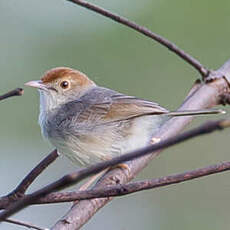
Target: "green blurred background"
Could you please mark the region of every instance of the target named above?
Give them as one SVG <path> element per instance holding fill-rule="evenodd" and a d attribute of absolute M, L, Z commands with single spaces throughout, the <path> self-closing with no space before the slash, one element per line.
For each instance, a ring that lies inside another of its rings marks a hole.
<path fill-rule="evenodd" d="M 180 104 L 198 75 L 188 64 L 155 42 L 123 26 L 117 24 L 112 21 L 64 0 L 57 1 L 53 0 L 44 1 L 32 0 L 0 0 L 0 66 L 1 74 L 0 95 L 16 87 L 22 87 L 26 81 L 40 78 L 44 71 L 57 66 L 67 66 L 76 68 L 86 73 L 100 85 L 112 88 L 128 94 L 156 101 L 170 109 L 176 109 Z M 92 220 L 83 227 L 83 229 L 137 229 L 162 229 L 166 230 L 179 229 L 205 229 L 214 230 L 226 229 L 230 226 L 229 211 L 229 195 L 230 185 L 228 172 L 204 178 L 151 191 L 147 191 L 116 199 L 96 214 Z M 199 59 L 205 66 L 214 69 L 223 64 L 230 56 L 229 48 L 230 26 L 230 0 L 215 1 L 183 0 L 132 0 L 127 1 L 117 0 L 97 0 L 97 4 L 127 17 L 174 42 L 180 47 Z M 37 121 L 39 107 L 38 94 L 35 90 L 26 88 L 23 97 L 12 98 L 1 102 L 0 163 L 0 191 L 2 195 L 12 190 L 29 170 L 53 148 L 42 139 Z M 223 132 L 192 140 L 165 151 L 155 160 L 139 175 L 138 179 L 150 178 L 202 167 L 229 159 L 229 129 Z M 20 212 L 15 218 L 28 221 L 42 227 L 49 227 L 68 210 L 71 204 L 34 206 Z M 37 180 L 30 190 L 30 192 L 75 169 L 67 159 L 61 158 L 49 167 Z M 0 228 L 8 230 L 19 229 L 17 225 L 1 224 Z M 203 121 L 217 117 L 197 118 L 193 125 L 197 125 Z"/>

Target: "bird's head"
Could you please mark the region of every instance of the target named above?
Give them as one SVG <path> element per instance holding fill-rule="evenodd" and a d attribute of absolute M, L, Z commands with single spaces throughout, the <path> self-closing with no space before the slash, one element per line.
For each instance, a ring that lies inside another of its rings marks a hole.
<path fill-rule="evenodd" d="M 41 105 L 50 108 L 54 108 L 69 101 L 76 99 L 83 95 L 86 91 L 95 86 L 95 83 L 92 81 L 84 74 L 79 71 L 70 68 L 64 67 L 58 67 L 50 70 L 46 72 L 40 80 L 30 81 L 24 84 L 27 86 L 33 87 L 38 89 L 40 93 L 41 99 Z"/>

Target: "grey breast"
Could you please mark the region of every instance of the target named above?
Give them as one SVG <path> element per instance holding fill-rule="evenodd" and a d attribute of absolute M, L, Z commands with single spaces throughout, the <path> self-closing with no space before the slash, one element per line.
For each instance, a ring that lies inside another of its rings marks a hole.
<path fill-rule="evenodd" d="M 102 115 L 107 113 L 110 106 L 112 102 L 111 95 L 120 94 L 115 91 L 101 87 L 94 87 L 87 92 L 77 100 L 72 100 L 67 103 L 62 105 L 53 111 L 51 115 L 47 121 L 46 130 L 47 128 L 47 133 L 49 138 L 53 138 L 57 137 L 66 138 L 70 134 L 80 135 L 83 134 L 96 126 L 100 125 L 100 119 Z"/>

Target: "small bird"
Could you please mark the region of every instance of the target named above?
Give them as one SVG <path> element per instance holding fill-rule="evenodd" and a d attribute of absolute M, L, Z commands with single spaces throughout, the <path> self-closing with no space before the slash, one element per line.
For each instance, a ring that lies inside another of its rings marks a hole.
<path fill-rule="evenodd" d="M 189 116 L 194 115 L 223 113 L 223 110 L 182 111 L 170 112 L 156 103 L 135 97 L 126 95 L 110 89 L 98 86 L 84 74 L 74 69 L 63 67 L 58 67 L 50 70 L 45 73 L 41 80 L 28 82 L 24 85 L 37 88 L 40 93 L 40 109 L 39 122 L 43 136 L 49 140 L 57 149 L 59 153 L 68 157 L 72 162 L 87 165 L 102 161 L 107 160 L 138 148 L 146 146 L 162 124 L 165 119 L 174 116 Z"/>

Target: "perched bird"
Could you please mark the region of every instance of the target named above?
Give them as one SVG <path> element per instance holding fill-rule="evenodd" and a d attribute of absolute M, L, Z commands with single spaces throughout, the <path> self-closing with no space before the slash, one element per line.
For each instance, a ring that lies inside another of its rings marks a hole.
<path fill-rule="evenodd" d="M 170 112 L 156 103 L 120 93 L 110 89 L 98 86 L 84 74 L 74 69 L 63 67 L 59 67 L 50 70 L 45 73 L 41 80 L 28 82 L 25 85 L 38 88 L 40 95 L 40 111 L 39 122 L 43 136 L 49 140 L 57 149 L 59 153 L 63 154 L 69 158 L 72 162 L 87 165 L 109 159 L 132 150 L 146 146 L 163 121 L 171 116 L 186 116 L 205 114 L 221 113 L 221 110 L 186 111 Z"/>

